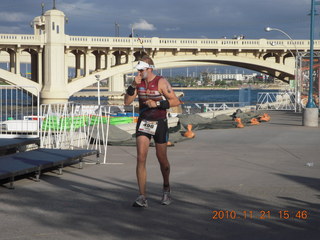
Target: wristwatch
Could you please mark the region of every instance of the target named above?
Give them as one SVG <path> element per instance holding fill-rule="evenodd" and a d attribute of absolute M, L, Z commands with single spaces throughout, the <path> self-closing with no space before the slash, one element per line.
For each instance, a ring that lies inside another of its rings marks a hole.
<path fill-rule="evenodd" d="M 160 107 L 160 101 L 157 101 L 156 103 L 157 107 Z"/>

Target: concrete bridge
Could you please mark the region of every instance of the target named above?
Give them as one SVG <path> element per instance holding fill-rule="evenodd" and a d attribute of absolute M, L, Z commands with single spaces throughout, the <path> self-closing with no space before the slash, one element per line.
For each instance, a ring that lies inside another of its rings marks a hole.
<path fill-rule="evenodd" d="M 0 69 L 0 79 L 14 85 L 24 85 L 33 86 L 39 90 L 42 103 L 54 103 L 67 101 L 70 96 L 84 88 L 97 82 L 95 75 L 99 74 L 101 79 L 109 78 L 109 91 L 124 91 L 124 75 L 133 71 L 134 62 L 146 53 L 154 58 L 156 68 L 160 69 L 180 67 L 222 64 L 246 68 L 273 76 L 284 81 L 294 80 L 295 62 L 293 55 L 297 52 L 307 52 L 309 48 L 309 40 L 288 40 L 250 39 L 185 39 L 163 38 L 154 37 L 150 38 L 101 37 L 89 36 L 70 36 L 65 34 L 65 14 L 61 11 L 54 9 L 45 12 L 42 16 L 36 17 L 33 21 L 34 35 L 0 34 L 0 62 L 7 63 L 7 70 Z M 29 79 L 21 75 L 21 63 L 31 63 L 31 71 Z M 320 50 L 320 41 L 315 41 L 315 50 Z M 37 95 L 37 90 L 32 92 Z"/>

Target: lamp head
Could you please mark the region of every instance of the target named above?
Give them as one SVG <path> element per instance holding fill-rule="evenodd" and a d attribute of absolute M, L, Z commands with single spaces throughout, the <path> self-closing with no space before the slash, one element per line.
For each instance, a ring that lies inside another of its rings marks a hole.
<path fill-rule="evenodd" d="M 272 29 L 271 27 L 266 27 L 265 30 L 266 32 L 270 32 Z"/>

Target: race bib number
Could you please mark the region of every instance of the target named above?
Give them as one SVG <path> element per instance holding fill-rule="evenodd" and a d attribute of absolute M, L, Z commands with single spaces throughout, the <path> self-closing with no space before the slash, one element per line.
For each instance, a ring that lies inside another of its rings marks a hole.
<path fill-rule="evenodd" d="M 158 122 L 156 121 L 152 121 L 142 120 L 139 127 L 138 131 L 144 132 L 152 135 L 156 135 L 155 134 L 157 128 Z"/>

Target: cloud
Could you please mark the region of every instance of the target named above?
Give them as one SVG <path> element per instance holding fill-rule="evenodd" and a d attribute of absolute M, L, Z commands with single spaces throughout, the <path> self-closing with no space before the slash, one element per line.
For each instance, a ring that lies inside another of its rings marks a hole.
<path fill-rule="evenodd" d="M 68 16 L 88 16 L 92 17 L 94 15 L 106 13 L 100 8 L 97 8 L 95 4 L 93 2 L 89 2 L 82 0 L 78 0 L 78 1 L 70 3 L 68 3 L 64 2 L 59 4 L 59 9 L 63 10 Z"/>
<path fill-rule="evenodd" d="M 57 9 L 63 11 L 69 19 L 66 29 L 66 33 L 72 35 L 105 36 L 114 36 L 115 32 L 114 22 L 120 23 L 120 36 L 129 36 L 132 24 L 136 29 L 149 31 L 148 37 L 156 36 L 174 38 L 194 38 L 201 35 L 211 38 L 219 38 L 223 36 L 231 37 L 235 34 L 243 34 L 248 38 L 286 38 L 278 32 L 266 33 L 263 29 L 267 26 L 283 29 L 295 39 L 309 39 L 310 17 L 306 15 L 310 12 L 310 0 L 271 0 L 265 1 L 259 0 L 255 1 L 251 0 L 175 0 L 173 5 L 171 0 L 152 1 L 141 0 L 142 4 L 147 2 L 149 7 L 157 11 L 145 11 L 132 0 L 109 1 L 103 0 L 57 0 Z M 0 25 L 3 32 L 29 33 L 33 31 L 28 24 L 36 16 L 41 15 L 41 2 L 45 2 L 45 10 L 52 9 L 52 0 L 1 0 Z M 20 28 L 14 27 L 21 24 Z M 316 32 L 320 28 L 316 26 Z M 11 30 L 8 26 L 12 26 Z"/>
<path fill-rule="evenodd" d="M 144 19 L 140 19 L 139 22 L 137 22 L 133 24 L 133 28 L 139 30 L 152 31 L 156 30 L 155 26 L 154 25 L 149 23 L 145 20 Z"/>
<path fill-rule="evenodd" d="M 165 28 L 165 31 L 176 31 L 180 30 L 180 27 L 173 27 L 169 28 Z"/>
<path fill-rule="evenodd" d="M 33 18 L 28 15 L 18 12 L 0 12 L 0 21 L 3 22 L 22 22 L 29 21 Z"/>

